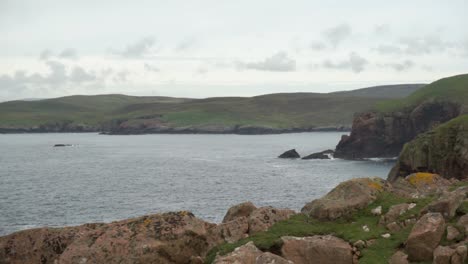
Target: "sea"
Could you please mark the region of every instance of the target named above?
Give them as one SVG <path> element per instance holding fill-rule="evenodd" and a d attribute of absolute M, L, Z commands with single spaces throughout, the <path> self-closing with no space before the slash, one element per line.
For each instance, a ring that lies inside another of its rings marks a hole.
<path fill-rule="evenodd" d="M 328 149 L 334 149 L 343 132 L 314 132 L 274 135 L 172 135 L 164 134 L 142 135 L 101 135 L 93 133 L 0 134 L 0 237 L 20 230 L 45 226 L 54 227 L 68 226 L 96 222 L 110 222 L 150 214 L 172 211 L 188 210 L 205 220 L 219 224 L 230 206 L 246 201 L 251 201 L 257 206 L 269 206 L 299 210 L 308 202 L 324 195 L 339 183 L 352 178 L 373 176 L 385 178 L 395 162 L 378 158 L 364 161 L 350 161 L 338 159 L 323 160 L 280 159 L 276 157 L 287 150 L 295 148 L 302 156 Z M 55 144 L 70 144 L 65 147 L 54 147 Z"/>

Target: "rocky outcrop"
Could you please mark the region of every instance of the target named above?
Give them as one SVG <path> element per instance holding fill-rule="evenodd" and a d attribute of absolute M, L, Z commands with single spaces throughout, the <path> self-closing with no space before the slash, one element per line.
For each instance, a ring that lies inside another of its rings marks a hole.
<path fill-rule="evenodd" d="M 282 240 L 283 244 L 281 250 L 282 256 L 296 264 L 318 263 L 325 264 L 353 264 L 353 251 L 350 244 L 343 240 L 332 236 L 328 235 L 326 236 L 298 237 L 283 237 Z"/>
<path fill-rule="evenodd" d="M 464 115 L 449 122 L 439 127 L 432 131 L 422 134 L 412 141 L 405 145 L 396 164 L 388 176 L 389 181 L 393 181 L 400 177 L 404 177 L 409 174 L 416 172 L 431 172 L 439 174 L 445 178 L 449 178 L 464 179 L 468 178 L 468 116 Z"/>
<path fill-rule="evenodd" d="M 260 232 L 265 231 L 274 224 L 280 221 L 286 220 L 296 213 L 292 210 L 288 209 L 278 209 L 271 207 L 261 207 L 251 213 L 248 220 L 249 224 L 249 235 L 254 234 Z"/>
<path fill-rule="evenodd" d="M 358 159 L 376 157 L 394 157 L 398 155 L 402 149 L 404 144 L 415 138 L 418 134 L 428 131 L 442 123 L 446 122 L 456 117 L 460 114 L 461 110 L 458 104 L 449 102 L 427 101 L 416 106 L 408 108 L 398 112 L 385 113 L 379 112 L 368 112 L 356 115 L 353 122 L 351 134 L 349 136 L 344 135 L 336 148 L 335 158 Z"/>
<path fill-rule="evenodd" d="M 294 149 L 290 149 L 292 150 L 289 150 L 285 152 L 279 156 L 277 157 L 280 158 L 290 158 L 294 159 L 296 158 L 300 158 L 300 156 L 298 152 Z"/>
<path fill-rule="evenodd" d="M 443 216 L 439 213 L 430 213 L 423 215 L 414 226 L 410 234 L 406 243 L 406 250 L 408 254 L 408 259 L 411 261 L 429 261 L 433 259 L 433 253 L 435 249 L 439 244 L 441 240 L 445 230 L 445 222 Z"/>
<path fill-rule="evenodd" d="M 199 257 L 204 258 L 209 249 L 224 241 L 216 231 L 216 225 L 202 221 L 189 212 L 183 212 L 168 213 L 153 215 L 106 224 L 87 224 L 82 226 L 61 228 L 57 229 L 51 228 L 45 228 L 22 231 L 0 238 L 0 260 L 7 263 L 98 263 L 189 263 L 189 259 Z"/>
<path fill-rule="evenodd" d="M 307 160 L 310 159 L 331 159 L 333 157 L 334 151 L 335 150 L 325 150 L 325 151 L 314 153 L 306 156 L 301 159 Z"/>
<path fill-rule="evenodd" d="M 257 209 L 253 203 L 251 202 L 245 202 L 240 204 L 230 207 L 232 208 L 229 208 L 226 214 L 223 219 L 223 223 L 225 223 L 233 220 L 240 217 L 249 217 L 253 211 Z"/>
<path fill-rule="evenodd" d="M 341 183 L 322 198 L 314 200 L 304 206 L 301 210 L 301 212 L 311 217 L 323 220 L 334 220 L 341 217 L 345 217 L 350 215 L 357 210 L 365 207 L 376 199 L 378 193 L 384 190 L 385 184 L 383 180 L 379 178 L 359 178 L 346 181 Z"/>

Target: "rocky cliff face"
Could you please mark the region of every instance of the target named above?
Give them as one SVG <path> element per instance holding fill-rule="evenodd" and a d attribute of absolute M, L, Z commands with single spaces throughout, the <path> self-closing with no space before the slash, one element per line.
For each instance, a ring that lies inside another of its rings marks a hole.
<path fill-rule="evenodd" d="M 405 145 L 395 166 L 389 174 L 389 180 L 393 181 L 400 177 L 404 177 L 415 172 L 431 172 L 439 174 L 446 178 L 464 179 L 468 178 L 468 115 L 463 115 L 439 127 L 432 131 L 422 134 L 412 141 Z"/>
<path fill-rule="evenodd" d="M 448 102 L 428 101 L 418 105 L 414 108 L 410 108 L 397 112 L 387 113 L 373 112 L 369 112 L 357 115 L 354 120 L 352 130 L 350 136 L 343 136 L 336 148 L 335 157 L 349 159 L 356 159 L 376 157 L 394 157 L 398 155 L 404 144 L 415 138 L 419 134 L 425 132 L 445 122 L 458 116 L 461 110 L 459 104 Z"/>

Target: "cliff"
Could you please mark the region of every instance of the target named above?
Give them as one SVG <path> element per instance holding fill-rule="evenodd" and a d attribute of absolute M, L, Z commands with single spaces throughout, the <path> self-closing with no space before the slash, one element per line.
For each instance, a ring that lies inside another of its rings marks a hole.
<path fill-rule="evenodd" d="M 388 177 L 389 181 L 394 181 L 400 177 L 404 177 L 415 172 L 431 172 L 439 174 L 446 178 L 464 179 L 468 178 L 468 115 L 463 115 L 431 131 L 420 135 L 412 141 L 405 145 L 395 166 L 390 173 Z"/>
<path fill-rule="evenodd" d="M 335 157 L 349 159 L 358 159 L 376 157 L 396 157 L 402 149 L 404 144 L 415 138 L 418 134 L 423 133 L 432 129 L 439 125 L 452 119 L 463 113 L 468 113 L 468 74 L 465 74 L 442 79 L 432 83 L 416 91 L 406 98 L 386 101 L 378 103 L 373 111 L 366 112 L 355 115 L 350 136 L 343 136 L 336 148 Z"/>

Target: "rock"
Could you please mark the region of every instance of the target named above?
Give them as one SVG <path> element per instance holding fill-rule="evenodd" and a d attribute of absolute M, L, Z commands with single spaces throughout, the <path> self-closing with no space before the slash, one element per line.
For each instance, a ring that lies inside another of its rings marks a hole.
<path fill-rule="evenodd" d="M 71 144 L 55 144 L 54 147 L 60 147 L 73 146 Z"/>
<path fill-rule="evenodd" d="M 376 216 L 378 216 L 382 214 L 382 206 L 379 206 L 371 210 L 371 213 Z"/>
<path fill-rule="evenodd" d="M 363 208 L 376 199 L 377 194 L 384 189 L 385 182 L 379 178 L 360 178 L 356 179 L 352 179 L 341 183 L 322 198 L 314 200 L 304 206 L 301 210 L 301 212 L 312 217 L 323 220 L 333 220 L 341 217 L 348 216 L 356 210 Z"/>
<path fill-rule="evenodd" d="M 300 156 L 296 150 L 294 149 L 290 149 L 292 150 L 289 150 L 280 155 L 278 158 L 300 158 Z"/>
<path fill-rule="evenodd" d="M 265 252 L 256 259 L 256 264 L 294 264 L 294 263 L 283 258 L 279 256 L 273 254 L 269 252 Z"/>
<path fill-rule="evenodd" d="M 452 191 L 454 192 L 447 192 L 443 194 L 440 198 L 433 202 L 428 205 L 427 210 L 430 212 L 437 212 L 441 213 L 444 217 L 446 220 L 450 219 L 454 217 L 457 209 L 462 203 L 466 195 L 464 192 L 456 191 Z"/>
<path fill-rule="evenodd" d="M 406 250 L 408 254 L 410 261 L 427 261 L 432 260 L 433 256 L 433 251 L 438 245 L 441 240 L 445 230 L 445 222 L 443 216 L 439 213 L 428 213 L 421 217 L 418 221 L 414 226 L 407 240 L 406 245 Z"/>
<path fill-rule="evenodd" d="M 282 237 L 283 244 L 281 250 L 281 255 L 286 259 L 291 261 L 296 264 L 318 263 L 323 264 L 353 264 L 353 254 L 351 246 L 346 241 L 329 235 L 325 236 L 300 237 Z"/>
<path fill-rule="evenodd" d="M 455 255 L 455 250 L 450 248 L 451 247 L 438 246 L 435 250 L 433 255 L 434 257 L 433 264 L 451 264 L 451 258 L 454 253 Z"/>
<path fill-rule="evenodd" d="M 409 264 L 408 259 L 407 260 L 408 256 L 406 254 L 401 251 L 396 251 L 398 252 L 394 253 L 389 261 L 389 264 Z"/>
<path fill-rule="evenodd" d="M 238 217 L 231 221 L 218 225 L 219 232 L 221 236 L 226 242 L 231 243 L 235 242 L 244 238 L 248 237 L 249 226 L 248 219 L 248 218 L 244 216 L 242 217 Z"/>
<path fill-rule="evenodd" d="M 466 179 L 468 175 L 468 122 L 464 115 L 444 124 L 431 131 L 420 135 L 404 147 L 395 166 L 391 171 L 388 177 L 388 181 L 393 181 L 400 177 L 404 177 L 409 174 L 416 172 L 429 172 L 436 173 L 447 179 L 454 178 L 461 180 Z"/>
<path fill-rule="evenodd" d="M 325 150 L 325 151 L 314 153 L 304 157 L 302 159 L 306 160 L 311 159 L 331 159 L 333 157 L 334 151 L 332 150 Z"/>
<path fill-rule="evenodd" d="M 360 240 L 356 241 L 353 245 L 355 247 L 359 250 L 361 250 L 365 248 L 366 246 L 366 242 L 362 240 Z"/>
<path fill-rule="evenodd" d="M 450 241 L 457 239 L 461 234 L 455 227 L 451 226 L 447 226 L 447 240 Z"/>
<path fill-rule="evenodd" d="M 464 214 L 466 215 L 461 216 L 457 222 L 457 225 L 464 227 L 466 235 L 467 233 L 468 235 L 468 214 Z"/>
<path fill-rule="evenodd" d="M 234 220 L 235 218 L 242 217 L 249 217 L 252 212 L 257 209 L 252 202 L 245 202 L 231 207 L 228 210 L 222 221 L 224 223 Z"/>
<path fill-rule="evenodd" d="M 265 231 L 274 224 L 280 221 L 285 220 L 296 213 L 292 210 L 288 209 L 278 209 L 271 207 L 262 207 L 252 212 L 248 220 L 249 226 L 249 235 L 259 232 Z"/>
<path fill-rule="evenodd" d="M 409 198 L 419 198 L 432 195 L 440 195 L 448 190 L 452 185 L 450 181 L 436 174 L 419 172 L 411 174 L 404 178 L 399 178 L 390 184 L 391 186 L 390 190 L 397 195 Z"/>
<path fill-rule="evenodd" d="M 217 256 L 213 264 L 256 264 L 256 258 L 263 254 L 262 253 L 254 244 L 253 242 L 249 242 L 249 243 L 237 248 L 232 252 L 231 253 L 226 255 L 227 256 Z"/>
<path fill-rule="evenodd" d="M 363 225 L 365 226 L 362 226 L 363 231 L 365 232 L 369 232 L 370 230 L 368 226 L 367 225 Z"/>
<path fill-rule="evenodd" d="M 427 101 L 401 111 L 388 113 L 368 112 L 356 115 L 353 121 L 352 130 L 350 136 L 343 136 L 336 148 L 335 158 L 356 159 L 379 157 L 396 157 L 402 149 L 404 144 L 415 138 L 418 134 L 428 131 L 439 124 L 443 123 L 459 115 L 460 113 L 460 108 L 458 104 L 447 102 Z"/>
<path fill-rule="evenodd" d="M 391 234 L 387 233 L 381 235 L 382 238 L 386 238 L 387 239 L 391 237 Z"/>
<path fill-rule="evenodd" d="M 400 204 L 394 205 L 390 207 L 388 212 L 380 218 L 379 223 L 379 224 L 383 225 L 387 225 L 394 222 L 398 221 L 399 217 L 403 214 L 409 210 L 410 205 L 406 203 L 402 204 Z"/>
<path fill-rule="evenodd" d="M 467 255 L 467 246 L 463 245 L 464 246 L 458 246 L 456 249 L 456 253 L 452 255 L 451 262 L 451 264 L 462 264 L 466 263 Z"/>
<path fill-rule="evenodd" d="M 44 228 L 21 231 L 4 237 L 0 237 L 0 259 L 8 263 L 78 263 L 82 261 L 89 263 L 185 263 L 192 258 L 205 257 L 209 249 L 223 241 L 217 231 L 216 225 L 202 221 L 188 211 L 176 212 L 152 215 L 106 224 L 88 224 L 76 227 L 54 228 Z"/>
<path fill-rule="evenodd" d="M 386 228 L 392 233 L 396 233 L 400 231 L 401 229 L 401 227 L 397 224 L 399 223 L 393 222 L 388 224 L 387 223 Z"/>

